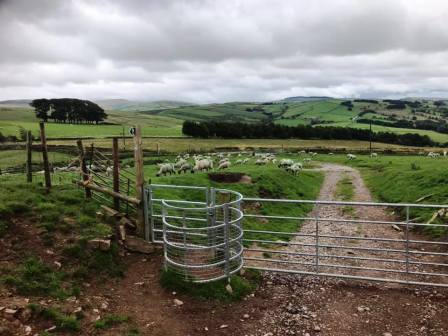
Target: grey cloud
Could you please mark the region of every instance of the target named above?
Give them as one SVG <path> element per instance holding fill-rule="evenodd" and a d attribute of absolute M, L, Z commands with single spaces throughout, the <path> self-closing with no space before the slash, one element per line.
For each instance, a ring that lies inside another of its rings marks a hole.
<path fill-rule="evenodd" d="M 445 23 L 448 12 L 448 3 L 440 0 L 362 1 L 353 0 L 277 1 L 272 0 L 174 1 L 106 1 L 9 0 L 0 2 L 0 99 L 29 98 L 44 96 L 76 96 L 90 98 L 120 97 L 134 99 L 179 99 L 200 102 L 277 99 L 287 95 L 390 96 L 417 93 L 423 95 L 447 94 L 448 88 L 448 27 Z"/>

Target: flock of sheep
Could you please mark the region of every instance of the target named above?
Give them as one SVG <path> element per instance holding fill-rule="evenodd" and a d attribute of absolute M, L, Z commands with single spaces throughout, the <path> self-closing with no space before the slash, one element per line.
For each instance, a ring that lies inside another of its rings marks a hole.
<path fill-rule="evenodd" d="M 215 166 L 219 170 L 229 169 L 232 165 L 243 165 L 252 163 L 258 166 L 262 166 L 272 164 L 284 169 L 296 176 L 303 169 L 303 164 L 299 162 L 295 162 L 291 159 L 282 159 L 278 160 L 275 153 L 252 154 L 250 158 L 248 153 L 240 152 L 242 153 L 211 153 L 204 155 L 195 155 L 191 156 L 188 154 L 178 155 L 176 158 L 174 163 L 169 162 L 159 163 L 158 166 L 159 169 L 156 176 L 164 176 L 168 174 L 180 174 L 190 172 L 192 173 L 213 170 Z M 307 163 L 318 153 L 307 153 L 303 151 L 299 154 L 309 154 L 311 157 L 303 158 L 303 163 Z M 231 157 L 235 155 L 235 159 Z"/>

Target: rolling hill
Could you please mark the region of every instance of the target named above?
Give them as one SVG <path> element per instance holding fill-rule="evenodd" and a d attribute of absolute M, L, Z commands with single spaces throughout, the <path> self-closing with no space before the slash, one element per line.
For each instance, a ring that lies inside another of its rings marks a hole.
<path fill-rule="evenodd" d="M 251 123 L 262 122 L 272 122 L 288 126 L 305 125 L 333 126 L 359 128 L 368 128 L 371 122 L 374 131 L 385 131 L 397 133 L 415 133 L 427 135 L 437 142 L 448 143 L 448 105 L 446 101 L 425 99 L 389 100 L 356 99 L 348 100 L 325 97 L 290 97 L 278 101 L 266 102 L 234 102 L 197 105 L 176 101 L 139 102 L 122 99 L 101 100 L 95 101 L 106 109 L 109 116 L 108 121 L 109 125 L 83 125 L 49 124 L 49 137 L 93 136 L 98 137 L 121 135 L 128 125 L 142 124 L 144 135 L 165 136 L 181 136 L 181 128 L 183 120 L 203 121 L 220 120 Z M 37 120 L 26 99 L 0 102 L 0 132 L 5 135 L 17 135 L 20 127 L 37 131 Z"/>

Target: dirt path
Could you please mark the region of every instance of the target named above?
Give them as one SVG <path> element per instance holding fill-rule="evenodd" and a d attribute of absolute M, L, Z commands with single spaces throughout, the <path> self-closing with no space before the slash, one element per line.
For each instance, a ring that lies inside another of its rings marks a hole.
<path fill-rule="evenodd" d="M 444 315 L 448 310 L 445 291 L 438 291 L 428 287 L 424 288 L 384 283 L 375 283 L 327 278 L 308 277 L 271 273 L 265 275 L 266 283 L 262 290 L 269 292 L 272 298 L 271 307 L 276 307 L 264 314 L 259 323 L 263 331 L 254 335 L 326 335 L 330 336 L 375 335 L 448 335 L 448 322 Z M 394 264 L 369 260 L 362 261 L 339 258 L 323 258 L 324 255 L 371 258 L 392 258 L 403 259 L 403 253 L 385 253 L 380 251 L 321 248 L 318 252 L 321 256 L 320 263 L 343 265 L 351 267 L 338 272 L 334 268 L 321 266 L 319 271 L 362 276 L 386 277 L 399 279 L 405 275 L 386 272 L 390 269 L 404 270 L 405 264 Z M 358 171 L 350 167 L 325 163 L 318 169 L 326 173 L 318 200 L 336 200 L 336 190 L 338 182 L 346 175 L 350 178 L 354 187 L 354 201 L 371 202 L 372 197 Z M 319 225 L 319 235 L 355 236 L 367 238 L 402 239 L 405 234 L 388 224 L 382 225 L 373 225 L 356 223 L 346 224 L 335 221 L 321 221 Z M 363 206 L 345 213 L 340 206 L 330 205 L 317 205 L 311 213 L 310 217 L 318 216 L 323 219 L 352 218 L 380 221 L 389 221 L 394 218 L 382 207 L 369 207 Z M 316 220 L 308 220 L 303 223 L 299 233 L 313 237 L 297 237 L 293 239 L 287 249 L 292 252 L 304 254 L 314 254 L 316 250 L 314 246 L 302 246 L 303 243 L 311 245 L 315 244 Z M 355 247 L 384 248 L 403 249 L 403 243 L 375 240 L 362 242 L 327 238 L 320 238 L 319 243 L 326 245 L 341 245 Z M 315 257 L 288 255 L 283 257 L 286 260 L 299 263 L 308 263 L 313 265 L 298 265 L 297 269 L 313 272 Z M 366 267 L 384 269 L 380 272 L 357 269 L 355 267 Z M 417 270 L 417 266 L 412 266 L 412 270 Z"/>

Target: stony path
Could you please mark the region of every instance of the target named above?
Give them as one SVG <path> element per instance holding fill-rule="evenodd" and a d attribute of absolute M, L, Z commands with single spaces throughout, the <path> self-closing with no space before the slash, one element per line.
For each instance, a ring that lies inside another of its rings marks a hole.
<path fill-rule="evenodd" d="M 404 269 L 404 264 L 394 264 L 368 260 L 357 260 L 353 257 L 374 258 L 385 258 L 404 259 L 403 254 L 399 253 L 387 253 L 380 251 L 358 250 L 366 248 L 374 249 L 387 248 L 404 250 L 407 246 L 403 243 L 386 242 L 382 241 L 324 238 L 319 238 L 319 245 L 330 245 L 347 246 L 353 249 L 319 248 L 319 262 L 323 264 L 341 265 L 348 268 L 339 268 L 319 266 L 320 272 L 373 277 L 385 277 L 384 272 L 370 271 L 356 269 L 362 267 L 385 269 Z M 403 239 L 403 232 L 398 232 L 391 225 L 385 224 L 358 223 L 354 222 L 345 223 L 336 221 L 340 219 L 347 219 L 381 221 L 389 221 L 393 220 L 383 207 L 373 206 L 356 206 L 328 205 L 323 204 L 315 206 L 309 217 L 324 219 L 318 222 L 318 231 L 321 236 L 333 236 L 358 237 L 366 239 L 372 238 L 387 239 Z M 325 172 L 325 177 L 318 200 L 337 201 L 336 192 L 338 182 L 346 176 L 352 181 L 354 192 L 354 201 L 365 202 L 373 202 L 373 199 L 358 171 L 350 167 L 333 164 L 324 163 L 319 170 Z M 310 237 L 297 236 L 292 240 L 288 250 L 299 253 L 315 254 L 315 247 L 305 247 L 299 244 L 315 244 L 316 220 L 308 220 L 303 223 L 299 233 L 312 236 Z M 310 263 L 314 263 L 316 259 L 312 257 L 305 258 L 289 255 L 287 259 L 293 261 L 300 261 Z M 347 256 L 347 259 L 325 257 L 325 255 Z M 306 271 L 313 271 L 317 268 L 309 266 Z M 400 278 L 400 274 L 393 274 L 392 278 Z"/>
<path fill-rule="evenodd" d="M 448 323 L 445 317 L 448 311 L 447 292 L 428 287 L 419 287 L 385 283 L 377 283 L 310 276 L 292 275 L 280 273 L 264 273 L 264 284 L 260 291 L 270 302 L 269 307 L 248 331 L 247 335 L 304 335 L 346 336 L 359 335 L 367 336 L 428 335 L 448 335 Z M 336 187 L 339 180 L 346 176 L 350 178 L 354 186 L 354 201 L 370 202 L 373 198 L 357 170 L 346 166 L 325 163 L 318 169 L 326 173 L 318 200 L 336 200 Z M 404 237 L 404 233 L 392 227 L 392 225 L 344 224 L 332 221 L 319 223 L 319 234 L 326 235 L 373 237 L 391 239 L 400 239 Z M 382 207 L 360 207 L 345 215 L 337 205 L 319 205 L 312 210 L 311 217 L 318 213 L 320 218 L 356 218 L 380 221 L 394 220 L 392 216 Z M 322 258 L 319 262 L 386 269 L 382 273 L 356 269 L 343 269 L 338 273 L 361 276 L 390 277 L 400 278 L 405 275 L 386 272 L 391 268 L 403 270 L 406 266 L 369 260 L 365 261 L 347 260 L 336 258 Z M 318 253 L 352 257 L 381 258 L 403 258 L 403 254 L 393 253 L 386 254 L 378 251 L 332 249 L 321 248 Z M 403 243 L 386 242 L 377 240 L 369 241 L 353 241 L 325 238 L 320 238 L 320 244 L 334 244 L 375 248 L 382 247 L 403 249 Z M 291 252 L 315 254 L 315 246 L 300 246 L 293 243 L 315 244 L 315 237 L 295 237 L 287 248 Z M 314 219 L 302 223 L 300 233 L 314 235 L 316 228 Z M 311 257 L 284 255 L 283 260 L 314 263 L 316 258 Z M 297 265 L 297 269 L 313 272 L 314 266 Z M 321 267 L 320 271 L 335 272 L 335 268 Z M 278 263 L 277 267 L 294 267 Z M 419 270 L 414 265 L 412 270 Z"/>

